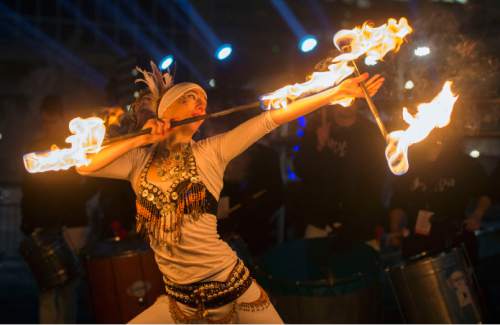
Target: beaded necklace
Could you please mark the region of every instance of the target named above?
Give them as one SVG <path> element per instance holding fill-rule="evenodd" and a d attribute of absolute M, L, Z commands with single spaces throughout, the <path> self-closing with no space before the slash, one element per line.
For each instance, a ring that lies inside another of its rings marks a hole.
<path fill-rule="evenodd" d="M 173 181 L 165 192 L 147 180 L 147 174 L 158 152 L 158 148 L 151 154 L 142 171 L 139 180 L 139 190 L 136 201 L 137 211 L 137 233 L 145 234 L 170 248 L 173 243 L 177 243 L 181 240 L 182 226 L 186 218 L 190 221 L 196 221 L 204 213 L 213 211 L 218 203 L 200 180 L 192 150 L 191 145 L 187 144 L 181 146 L 180 150 L 159 161 L 163 164 L 167 164 L 170 168 L 167 177 Z"/>

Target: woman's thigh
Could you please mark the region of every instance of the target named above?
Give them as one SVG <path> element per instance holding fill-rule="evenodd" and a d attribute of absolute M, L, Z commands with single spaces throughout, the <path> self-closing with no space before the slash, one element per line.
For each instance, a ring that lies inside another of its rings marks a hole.
<path fill-rule="evenodd" d="M 254 281 L 245 293 L 241 297 L 237 299 L 237 322 L 246 324 L 253 323 L 282 324 L 283 322 L 281 318 L 272 304 L 264 290 Z"/>

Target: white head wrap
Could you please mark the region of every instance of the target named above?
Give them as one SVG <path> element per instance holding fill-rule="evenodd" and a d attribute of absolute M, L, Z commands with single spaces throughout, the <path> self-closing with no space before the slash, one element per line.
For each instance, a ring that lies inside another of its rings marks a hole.
<path fill-rule="evenodd" d="M 196 92 L 198 95 L 206 100 L 208 96 L 202 87 L 194 83 L 187 82 L 183 82 L 177 84 L 173 86 L 165 92 L 160 101 L 158 107 L 158 117 L 162 117 L 165 111 L 178 99 L 187 92 L 192 91 Z"/>
<path fill-rule="evenodd" d="M 175 101 L 187 92 L 191 91 L 195 92 L 206 101 L 207 95 L 202 87 L 193 83 L 185 82 L 174 85 L 172 77 L 169 73 L 162 73 L 153 61 L 150 62 L 151 68 L 151 72 L 142 69 L 138 67 L 135 69 L 142 74 L 143 78 L 135 80 L 136 83 L 140 82 L 145 83 L 149 90 L 147 98 L 151 103 L 150 105 L 151 109 L 156 109 L 157 116 L 161 118 L 167 108 L 172 105 Z"/>

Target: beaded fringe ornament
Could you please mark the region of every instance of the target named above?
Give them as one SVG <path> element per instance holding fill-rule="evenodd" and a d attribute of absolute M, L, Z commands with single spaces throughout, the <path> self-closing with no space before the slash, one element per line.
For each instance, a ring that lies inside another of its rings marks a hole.
<path fill-rule="evenodd" d="M 190 222 L 198 220 L 201 215 L 207 212 L 210 206 L 210 202 L 215 200 L 201 181 L 197 171 L 191 147 L 187 146 L 182 155 L 183 159 L 183 168 L 172 176 L 173 181 L 171 186 L 165 192 L 153 184 L 149 183 L 146 176 L 153 161 L 154 155 L 151 155 L 142 172 L 140 178 L 139 191 L 136 202 L 137 211 L 136 222 L 136 229 L 139 234 L 145 235 L 159 243 L 166 245 L 170 250 L 173 243 L 178 243 L 182 237 L 182 226 L 187 219 Z"/>

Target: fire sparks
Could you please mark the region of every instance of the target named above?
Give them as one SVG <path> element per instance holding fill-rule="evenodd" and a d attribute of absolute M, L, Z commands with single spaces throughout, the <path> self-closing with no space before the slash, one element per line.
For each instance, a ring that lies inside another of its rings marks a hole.
<path fill-rule="evenodd" d="M 73 134 L 64 140 L 72 146 L 69 148 L 60 149 L 53 145 L 50 150 L 40 153 L 29 153 L 23 156 L 23 159 L 26 170 L 31 173 L 36 173 L 49 171 L 66 170 L 73 166 L 78 166 L 88 165 L 90 162 L 86 155 L 99 152 L 105 135 L 105 130 L 104 121 L 99 118 L 95 117 L 84 119 L 78 117 L 71 120 L 69 124 L 69 130 Z"/>
<path fill-rule="evenodd" d="M 403 118 L 409 126 L 406 130 L 399 130 L 390 133 L 388 137 L 388 144 L 385 151 L 386 158 L 390 169 L 396 175 L 403 175 L 409 170 L 408 151 L 409 146 L 425 139 L 434 128 L 442 128 L 448 125 L 450 121 L 450 117 L 455 103 L 458 97 L 453 94 L 451 90 L 452 81 L 446 81 L 441 91 L 431 102 L 418 105 L 418 110 L 415 116 L 410 115 L 406 108 L 403 108 Z"/>
<path fill-rule="evenodd" d="M 366 53 L 365 61 L 372 65 L 381 60 L 389 51 L 398 51 L 403 41 L 405 36 L 412 32 L 412 28 L 408 24 L 407 18 L 401 18 L 398 22 L 396 19 L 390 18 L 386 24 L 378 27 L 372 27 L 369 23 L 364 23 L 362 27 L 357 27 L 351 30 L 342 30 L 335 34 L 334 39 L 334 43 L 337 48 L 345 52 L 330 60 L 326 71 L 313 72 L 306 82 L 292 85 L 287 85 L 271 93 L 262 96 L 261 100 L 268 109 L 273 109 L 286 108 L 288 103 L 302 96 L 308 95 L 325 90 L 338 84 L 353 73 L 355 71 L 354 67 L 350 65 L 350 61 L 354 60 Z M 346 98 L 340 102 L 335 103 L 344 106 L 349 106 L 354 99 L 352 98 Z"/>

